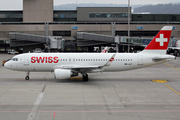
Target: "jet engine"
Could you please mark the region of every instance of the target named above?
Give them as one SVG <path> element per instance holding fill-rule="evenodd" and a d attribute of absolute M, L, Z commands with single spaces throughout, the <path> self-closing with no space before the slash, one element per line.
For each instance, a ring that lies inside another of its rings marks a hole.
<path fill-rule="evenodd" d="M 71 70 L 61 69 L 55 69 L 54 72 L 55 79 L 67 79 L 71 78 L 72 74 Z"/>

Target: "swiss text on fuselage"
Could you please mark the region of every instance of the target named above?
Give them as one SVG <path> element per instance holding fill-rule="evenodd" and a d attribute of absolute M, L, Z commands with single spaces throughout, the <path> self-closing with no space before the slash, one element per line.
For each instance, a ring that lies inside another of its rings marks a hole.
<path fill-rule="evenodd" d="M 50 57 L 52 56 L 46 57 L 37 57 L 33 56 L 32 58 L 31 56 L 31 63 L 58 63 L 59 59 L 58 61 L 58 57 L 54 56 L 56 57 Z"/>

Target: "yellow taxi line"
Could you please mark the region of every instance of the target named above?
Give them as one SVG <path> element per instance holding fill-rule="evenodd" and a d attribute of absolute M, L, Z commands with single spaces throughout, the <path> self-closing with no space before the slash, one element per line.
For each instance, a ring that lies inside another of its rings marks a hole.
<path fill-rule="evenodd" d="M 164 64 L 177 70 L 180 71 L 180 69 L 174 67 L 166 63 L 164 63 Z"/>
<path fill-rule="evenodd" d="M 180 93 L 179 93 L 167 85 L 165 83 L 166 88 L 167 87 L 177 94 L 180 95 Z"/>
<path fill-rule="evenodd" d="M 152 80 L 152 82 L 163 83 L 169 82 L 166 80 Z"/>

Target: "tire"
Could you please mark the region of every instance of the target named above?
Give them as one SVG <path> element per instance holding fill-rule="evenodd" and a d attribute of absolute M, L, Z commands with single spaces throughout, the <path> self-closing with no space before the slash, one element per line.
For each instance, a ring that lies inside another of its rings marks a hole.
<path fill-rule="evenodd" d="M 89 80 L 88 75 L 88 74 L 84 75 L 83 76 L 83 81 L 86 82 Z"/>
<path fill-rule="evenodd" d="M 29 80 L 29 76 L 27 76 L 26 75 L 25 80 Z"/>

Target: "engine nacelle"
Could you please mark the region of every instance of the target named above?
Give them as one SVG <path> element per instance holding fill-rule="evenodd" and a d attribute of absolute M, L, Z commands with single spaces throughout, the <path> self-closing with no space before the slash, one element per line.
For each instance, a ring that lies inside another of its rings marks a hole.
<path fill-rule="evenodd" d="M 61 69 L 55 69 L 54 72 L 55 79 L 67 79 L 71 78 L 72 73 L 71 70 Z"/>

